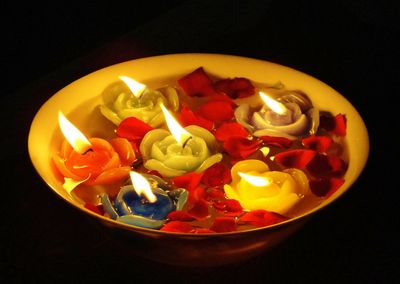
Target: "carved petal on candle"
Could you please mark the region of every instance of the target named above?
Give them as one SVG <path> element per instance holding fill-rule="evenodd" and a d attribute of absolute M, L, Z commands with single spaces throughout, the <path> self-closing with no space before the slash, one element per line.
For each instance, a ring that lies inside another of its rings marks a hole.
<path fill-rule="evenodd" d="M 250 210 L 254 210 L 263 209 L 281 214 L 285 214 L 299 202 L 303 196 L 310 193 L 307 176 L 301 170 L 295 169 L 288 169 L 283 172 L 275 171 L 269 171 L 267 165 L 261 161 L 257 160 L 245 160 L 237 163 L 231 168 L 232 178 L 232 183 L 223 187 L 228 198 L 235 199 L 239 201 L 243 208 Z M 249 179 L 249 181 L 238 175 L 238 171 L 251 175 L 267 179 L 271 181 L 268 185 L 262 186 L 253 185 Z"/>
<path fill-rule="evenodd" d="M 250 111 L 250 106 L 247 104 L 240 104 L 236 109 L 234 113 L 236 119 L 238 123 L 239 123 L 242 125 L 251 132 L 255 131 L 253 126 L 249 124 L 251 109 Z"/>
<path fill-rule="evenodd" d="M 131 117 L 135 117 L 154 127 L 160 126 L 164 121 L 164 117 L 161 112 L 160 105 L 162 103 L 173 110 L 177 110 L 179 107 L 179 98 L 176 89 L 167 86 L 165 89 L 153 90 L 145 90 L 143 94 L 138 98 L 136 97 L 128 91 L 121 91 L 121 88 L 116 88 L 108 90 L 109 93 L 103 94 L 105 104 L 100 105 L 100 111 L 105 117 L 117 125 L 126 118 Z M 117 94 L 112 92 L 121 92 Z"/>
<path fill-rule="evenodd" d="M 219 154 L 215 154 L 207 158 L 200 166 L 196 171 L 196 172 L 200 172 L 199 173 L 204 171 L 213 165 L 220 162 L 222 160 L 223 156 L 222 154 L 218 153 Z"/>

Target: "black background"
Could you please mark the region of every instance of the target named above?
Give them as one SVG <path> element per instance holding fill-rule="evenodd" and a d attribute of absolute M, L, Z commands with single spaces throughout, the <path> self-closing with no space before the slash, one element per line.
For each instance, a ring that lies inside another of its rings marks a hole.
<path fill-rule="evenodd" d="M 397 190 L 398 153 L 394 135 L 399 129 L 395 102 L 398 97 L 399 65 L 399 7 L 395 2 L 366 0 L 344 1 L 219 1 L 212 2 L 188 0 L 156 4 L 149 1 L 101 4 L 93 1 L 78 4 L 57 2 L 50 5 L 39 3 L 2 2 L 2 41 L 1 62 L 4 75 L 1 82 L 2 108 L 1 112 L 2 170 L 2 230 L 1 267 L 4 271 L 0 277 L 10 277 L 14 280 L 80 282 L 103 282 L 123 280 L 155 282 L 241 282 L 246 281 L 311 283 L 366 282 L 394 283 L 398 274 L 399 257 L 397 248 L 399 224 Z M 369 162 L 357 183 L 339 200 L 315 216 L 298 232 L 271 252 L 244 263 L 211 269 L 171 267 L 124 255 L 114 249 L 113 242 L 98 229 L 83 221 L 81 215 L 50 192 L 34 171 L 27 153 L 27 139 L 30 124 L 37 110 L 54 92 L 75 80 L 97 69 L 127 60 L 148 56 L 184 52 L 224 53 L 263 59 L 291 67 L 309 74 L 323 81 L 340 92 L 360 111 L 369 131 L 371 147 Z M 148 276 L 150 269 L 156 271 Z"/>

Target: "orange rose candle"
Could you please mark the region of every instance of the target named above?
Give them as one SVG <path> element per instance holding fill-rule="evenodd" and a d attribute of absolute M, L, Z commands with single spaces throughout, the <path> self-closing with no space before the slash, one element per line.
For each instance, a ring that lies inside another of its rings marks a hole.
<path fill-rule="evenodd" d="M 61 145 L 60 152 L 54 155 L 52 159 L 57 169 L 64 177 L 65 182 L 63 186 L 69 192 L 81 183 L 87 185 L 102 185 L 114 183 L 129 177 L 130 166 L 136 159 L 135 153 L 132 146 L 128 140 L 124 138 L 115 138 L 109 141 L 99 138 L 93 138 L 87 139 L 73 124 L 69 122 L 61 112 L 59 112 L 59 124 L 62 132 L 67 139 Z"/>

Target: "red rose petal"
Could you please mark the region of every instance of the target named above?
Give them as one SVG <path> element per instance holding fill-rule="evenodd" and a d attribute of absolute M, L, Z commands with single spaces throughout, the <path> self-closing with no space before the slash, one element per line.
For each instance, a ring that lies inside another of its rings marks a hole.
<path fill-rule="evenodd" d="M 218 93 L 214 88 L 213 83 L 204 70 L 203 67 L 199 67 L 199 68 L 179 79 L 178 78 L 178 83 L 188 96 L 208 96 L 217 95 Z"/>
<path fill-rule="evenodd" d="M 184 126 L 193 125 L 197 125 L 211 131 L 213 127 L 213 122 L 204 118 L 199 115 L 195 115 L 187 106 L 184 106 L 181 111 L 180 115 L 179 116 L 179 120 L 183 125 Z"/>
<path fill-rule="evenodd" d="M 319 154 L 319 152 L 310 162 L 307 166 L 308 171 L 314 176 L 323 177 L 327 177 L 340 176 L 344 174 L 346 170 L 346 163 L 341 159 L 335 156 Z"/>
<path fill-rule="evenodd" d="M 117 128 L 116 131 L 117 136 L 125 138 L 131 141 L 141 141 L 147 132 L 148 132 L 154 129 L 149 125 L 142 121 L 134 117 L 128 117 L 121 122 Z"/>
<path fill-rule="evenodd" d="M 199 184 L 202 178 L 202 173 L 191 172 L 183 175 L 172 178 L 172 182 L 176 187 L 180 188 L 184 188 L 188 190 L 194 190 Z"/>
<path fill-rule="evenodd" d="M 317 178 L 319 179 L 314 179 L 310 180 L 309 185 L 310 183 L 310 188 L 313 193 L 314 194 L 319 197 L 328 197 L 338 190 L 345 180 L 340 178 Z"/>
<path fill-rule="evenodd" d="M 217 140 L 221 141 L 225 141 L 229 139 L 229 138 L 233 136 L 248 137 L 249 133 L 248 132 L 241 124 L 237 123 L 225 123 L 220 126 L 220 127 L 216 129 L 215 134 L 214 134 Z"/>
<path fill-rule="evenodd" d="M 220 80 L 214 83 L 215 89 L 218 91 L 226 93 L 228 96 L 234 99 L 247 97 L 253 95 L 255 92 L 255 88 L 252 84 L 250 80 L 246 78 L 236 78 L 232 79 L 226 79 Z"/>
<path fill-rule="evenodd" d="M 223 101 L 228 103 L 232 105 L 233 106 L 237 105 L 236 104 L 230 97 L 223 93 L 218 93 L 218 94 L 211 96 L 210 96 L 206 98 L 206 102 L 215 101 Z"/>
<path fill-rule="evenodd" d="M 167 223 L 159 230 L 162 231 L 174 232 L 183 233 L 190 233 L 193 229 L 193 227 L 189 224 L 184 222 L 178 221 L 172 221 Z"/>
<path fill-rule="evenodd" d="M 198 187 L 199 184 L 203 174 L 199 173 L 191 172 L 192 173 L 187 173 L 181 176 L 179 176 L 175 177 L 171 180 L 174 185 L 179 188 L 184 188 L 188 190 L 189 192 L 188 202 L 193 204 L 197 202 L 200 198 L 204 198 L 205 194 L 204 189 Z"/>
<path fill-rule="evenodd" d="M 102 206 L 97 206 L 93 204 L 89 203 L 85 203 L 84 206 L 87 210 L 88 209 L 97 214 L 102 215 L 104 214 L 104 210 L 103 210 Z"/>
<path fill-rule="evenodd" d="M 201 106 L 196 110 L 195 114 L 200 116 L 211 121 L 217 122 L 224 121 L 228 121 L 232 119 L 234 115 L 234 113 L 233 108 L 231 103 L 224 101 L 215 101 L 213 100 L 206 103 Z"/>
<path fill-rule="evenodd" d="M 332 116 L 321 116 L 320 119 L 320 127 L 328 131 L 333 134 L 340 136 L 345 136 L 346 134 L 347 123 L 346 122 L 346 116 L 342 114 L 339 114 L 334 117 Z"/>
<path fill-rule="evenodd" d="M 215 187 L 216 188 L 211 188 L 207 189 L 206 194 L 208 200 L 219 199 L 223 199 L 225 198 L 225 194 L 224 191 L 219 188 Z"/>
<path fill-rule="evenodd" d="M 225 184 L 230 183 L 231 179 L 232 179 L 230 170 L 225 164 L 221 163 L 217 163 L 205 170 L 205 171 L 201 180 L 202 183 L 209 187 L 213 187 Z"/>
<path fill-rule="evenodd" d="M 209 216 L 208 203 L 203 199 L 199 199 L 194 205 L 188 212 L 188 214 L 198 220 L 203 220 L 207 217 Z"/>
<path fill-rule="evenodd" d="M 236 216 L 240 215 L 243 211 L 243 209 L 239 202 L 237 200 L 233 199 L 227 199 L 225 200 L 215 200 L 213 203 L 214 208 L 226 215 L 232 216 Z"/>
<path fill-rule="evenodd" d="M 260 137 L 260 139 L 264 141 L 267 145 L 271 146 L 275 146 L 281 148 L 288 148 L 292 145 L 293 141 L 289 139 L 282 137 L 264 136 Z"/>
<path fill-rule="evenodd" d="M 320 152 L 326 152 L 331 145 L 333 141 L 330 137 L 326 136 L 310 136 L 303 139 L 302 138 L 302 142 L 303 146 L 309 149 L 314 150 Z"/>
<path fill-rule="evenodd" d="M 259 146 L 261 143 L 261 141 L 256 139 L 251 140 L 243 137 L 237 136 L 233 136 L 224 142 L 223 146 L 226 152 L 232 156 L 234 158 L 242 158 L 242 159 L 246 158 L 258 150 Z"/>
<path fill-rule="evenodd" d="M 345 136 L 346 134 L 346 127 L 347 127 L 346 123 L 346 119 L 345 115 L 341 114 L 339 114 L 335 116 L 335 127 L 332 132 L 332 133 L 337 135 L 340 136 Z"/>
<path fill-rule="evenodd" d="M 242 222 L 248 223 L 255 226 L 260 227 L 268 226 L 271 225 L 282 222 L 289 219 L 285 217 L 276 213 L 260 209 L 261 210 L 256 210 L 249 212 L 242 216 L 239 220 Z"/>
<path fill-rule="evenodd" d="M 177 210 L 178 211 L 173 211 L 168 214 L 167 218 L 172 221 L 192 221 L 196 219 L 193 216 L 186 212 L 185 211 Z"/>
<path fill-rule="evenodd" d="M 212 230 L 218 233 L 229 232 L 236 231 L 237 229 L 237 225 L 234 219 L 235 218 L 225 217 L 216 217 L 213 224 L 210 228 L 210 230 Z"/>
<path fill-rule="evenodd" d="M 310 150 L 300 149 L 296 149 L 294 150 L 290 150 L 276 154 L 274 160 L 283 166 L 289 168 L 301 168 L 299 169 L 306 167 L 308 163 L 312 160 L 317 153 L 316 151 Z"/>

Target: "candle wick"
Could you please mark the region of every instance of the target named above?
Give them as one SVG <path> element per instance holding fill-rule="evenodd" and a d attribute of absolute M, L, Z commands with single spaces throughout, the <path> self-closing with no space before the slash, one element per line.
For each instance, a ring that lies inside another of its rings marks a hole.
<path fill-rule="evenodd" d="M 194 137 L 191 136 L 189 137 L 185 140 L 185 141 L 182 146 L 182 148 L 186 148 L 185 147 L 189 141 Z"/>
<path fill-rule="evenodd" d="M 89 149 L 85 151 L 82 155 L 85 155 L 89 152 L 93 152 L 93 150 L 94 149 L 90 148 Z"/>

